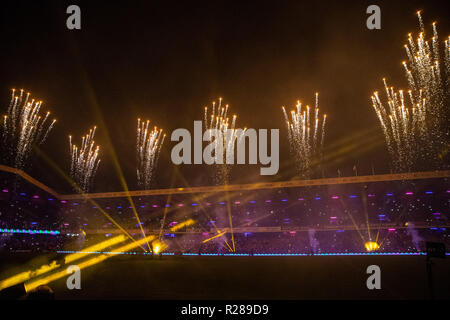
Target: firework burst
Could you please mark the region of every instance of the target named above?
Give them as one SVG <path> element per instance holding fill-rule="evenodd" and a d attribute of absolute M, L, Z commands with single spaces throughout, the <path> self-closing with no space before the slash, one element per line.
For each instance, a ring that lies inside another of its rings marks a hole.
<path fill-rule="evenodd" d="M 150 122 L 148 119 L 145 123 L 138 118 L 137 129 L 137 139 L 136 148 L 138 165 L 137 170 L 138 185 L 143 188 L 150 189 L 152 179 L 159 157 L 160 152 L 166 135 L 162 133 L 162 129 L 158 129 L 156 126 L 151 130 L 149 126 Z"/>
<path fill-rule="evenodd" d="M 94 137 L 96 132 L 96 126 L 87 133 L 87 135 L 82 137 L 82 142 L 80 148 L 72 143 L 72 136 L 69 136 L 70 151 L 71 159 L 70 175 L 79 188 L 84 192 L 88 192 L 92 184 L 100 162 L 99 152 L 101 147 L 95 145 Z"/>
<path fill-rule="evenodd" d="M 238 144 L 242 138 L 246 137 L 245 136 L 246 127 L 242 130 L 236 130 L 236 125 L 237 115 L 232 116 L 231 121 L 228 115 L 229 108 L 228 104 L 223 107 L 221 97 L 217 103 L 213 101 L 211 110 L 209 111 L 207 106 L 204 107 L 204 124 L 205 130 L 214 129 L 219 130 L 223 138 L 222 141 L 218 140 L 213 140 L 215 150 L 219 149 L 217 144 L 222 143 L 221 150 L 223 150 L 222 159 L 219 158 L 220 154 L 215 154 L 215 163 L 213 176 L 216 184 L 225 184 L 228 182 L 231 171 L 230 163 L 234 163 L 232 148 L 233 149 L 238 141 Z"/>
<path fill-rule="evenodd" d="M 326 113 L 320 118 L 319 111 L 318 93 L 315 94 L 315 104 L 314 111 L 308 104 L 302 111 L 302 104 L 299 100 L 296 106 L 296 110 L 292 110 L 289 116 L 284 107 L 282 107 L 288 131 L 288 136 L 291 148 L 291 152 L 294 154 L 300 176 L 307 178 L 311 177 L 314 159 L 321 156 L 324 143 L 325 135 Z"/>
<path fill-rule="evenodd" d="M 417 169 L 420 161 L 425 161 L 427 166 L 439 167 L 437 156 L 445 146 L 448 134 L 445 128 L 445 105 L 448 94 L 450 57 L 448 40 L 445 41 L 444 63 L 441 63 L 438 36 L 436 23 L 431 24 L 433 36 L 427 41 L 424 24 L 419 10 L 418 14 L 420 33 L 415 42 L 412 35 L 408 33 L 408 43 L 404 45 L 408 59 L 402 62 L 405 71 L 409 86 L 407 93 L 401 90 L 395 91 L 393 87 L 388 87 L 385 79 L 383 79 L 387 101 L 383 103 L 377 91 L 371 96 L 372 104 L 383 129 L 388 149 L 394 162 L 394 166 L 397 171 L 408 171 L 412 169 Z"/>
<path fill-rule="evenodd" d="M 25 93 L 22 88 L 17 95 L 15 89 L 12 89 L 12 93 L 10 103 L 7 112 L 3 120 L 3 144 L 9 152 L 5 152 L 5 162 L 14 164 L 16 168 L 22 169 L 31 152 L 34 145 L 39 145 L 45 142 L 56 121 L 57 120 L 49 121 L 50 111 L 43 115 L 41 113 L 42 101 L 38 101 L 30 98 L 30 93 Z"/>

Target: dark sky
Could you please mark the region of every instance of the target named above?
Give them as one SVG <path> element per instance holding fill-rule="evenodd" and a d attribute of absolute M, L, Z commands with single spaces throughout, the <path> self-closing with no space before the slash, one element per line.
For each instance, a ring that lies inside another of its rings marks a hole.
<path fill-rule="evenodd" d="M 2 1 L 1 18 L 1 113 L 6 112 L 11 87 L 28 89 L 36 97 L 42 99 L 58 120 L 57 125 L 42 150 L 62 169 L 67 170 L 69 165 L 68 142 L 67 136 L 71 134 L 78 138 L 94 125 L 99 127 L 97 140 L 103 147 L 102 162 L 93 191 L 121 190 L 105 134 L 108 132 L 131 190 L 136 188 L 135 129 L 137 117 L 148 119 L 165 130 L 168 135 L 176 128 L 192 128 L 194 120 L 202 120 L 204 106 L 220 96 L 230 105 L 232 112 L 238 114 L 238 126 L 257 128 L 280 128 L 281 166 L 278 176 L 259 177 L 259 166 L 239 166 L 233 173 L 232 183 L 256 181 L 263 179 L 269 181 L 294 178 L 293 160 L 290 156 L 281 106 L 293 106 L 298 98 L 312 105 L 315 91 L 320 92 L 320 107 L 328 116 L 324 168 L 325 176 L 335 177 L 338 167 L 346 175 L 352 174 L 352 166 L 357 163 L 360 174 L 370 174 L 372 162 L 377 173 L 389 172 L 389 160 L 380 128 L 369 99 L 372 92 L 382 88 L 381 77 L 387 77 L 392 85 L 403 88 L 406 84 L 401 63 L 405 58 L 403 46 L 408 32 L 418 32 L 416 11 L 421 8 L 426 26 L 437 20 L 441 39 L 448 36 L 450 29 L 448 15 L 450 7 L 447 1 L 170 1 Z M 32 167 L 25 171 L 58 190 L 66 191 L 70 189 L 42 157 L 35 156 Z M 168 139 L 164 145 L 154 187 L 170 187 L 175 166 L 170 162 L 170 151 L 174 144 Z M 213 182 L 204 167 L 183 165 L 177 171 L 192 185 L 207 185 Z M 79 4 L 82 12 L 82 30 L 66 29 L 66 7 L 71 4 Z M 367 30 L 365 9 L 372 3 L 381 6 L 381 30 Z M 184 181 L 177 176 L 174 185 L 184 185 Z"/>

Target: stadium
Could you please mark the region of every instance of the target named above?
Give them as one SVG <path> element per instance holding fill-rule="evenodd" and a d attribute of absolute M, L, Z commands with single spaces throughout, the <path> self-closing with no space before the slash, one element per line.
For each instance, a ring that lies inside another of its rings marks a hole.
<path fill-rule="evenodd" d="M 104 255 L 112 258 L 113 269 L 124 267 L 124 260 L 138 269 L 147 264 L 169 264 L 172 269 L 178 264 L 186 264 L 186 259 L 193 265 L 183 267 L 197 269 L 199 262 L 191 259 L 205 259 L 203 268 L 207 269 L 209 264 L 220 270 L 213 259 L 226 259 L 219 264 L 237 263 L 241 259 L 259 259 L 257 268 L 275 268 L 280 259 L 294 259 L 293 264 L 303 264 L 303 260 L 320 259 L 384 259 L 389 263 L 402 265 L 412 259 L 422 259 L 421 267 L 425 268 L 426 241 L 443 243 L 448 247 L 450 239 L 447 208 L 449 194 L 448 171 L 424 172 L 292 181 L 272 183 L 239 185 L 219 186 L 150 190 L 146 191 L 61 195 L 22 172 L 8 167 L 2 167 L 2 227 L 1 249 L 4 256 L 13 255 L 15 259 L 28 259 L 32 256 L 44 256 L 56 259 L 85 251 L 90 256 Z M 140 219 L 145 235 L 158 240 L 140 244 L 145 250 L 136 245 L 127 251 L 116 250 L 121 242 L 94 250 L 88 249 L 123 234 L 121 230 L 105 219 L 105 214 L 132 236 L 140 235 L 142 231 L 134 218 L 128 196 L 130 196 Z M 136 296 L 142 298 L 183 298 L 197 294 L 199 298 L 208 298 L 199 292 L 191 291 L 185 296 L 183 289 L 186 284 L 181 282 L 179 287 L 170 292 L 148 291 L 150 296 Z M 214 286 L 207 297 L 223 298 L 231 293 Z M 269 291 L 241 293 L 243 298 L 268 298 Z M 246 267 L 240 266 L 243 274 L 232 279 L 249 278 Z M 390 298 L 409 298 L 411 293 L 402 292 Z M 323 296 L 317 293 L 315 298 L 338 298 L 331 292 Z M 306 298 L 289 292 L 280 296 L 289 298 Z M 102 292 L 91 293 L 98 298 L 109 298 Z M 426 287 L 420 294 L 412 298 L 427 297 Z M 370 242 L 379 244 L 379 248 L 367 247 Z M 36 216 L 36 212 L 46 212 L 45 216 Z M 232 228 L 229 221 L 228 209 L 231 213 Z M 182 225 L 191 219 L 196 223 Z M 243 263 L 255 267 L 253 261 Z M 233 272 L 226 267 L 221 272 Z M 115 292 L 112 297 L 124 297 Z"/>
<path fill-rule="evenodd" d="M 315 4 L 293 1 L 258 4 L 258 11 L 251 4 L 209 4 L 205 7 L 171 3 L 111 4 L 105 9 L 100 2 L 65 7 L 62 3 L 8 5 L 7 30 L 8 47 L 0 89 L 1 104 L 0 151 L 0 300 L 93 300 L 97 299 L 194 300 L 354 300 L 449 299 L 450 193 L 449 129 L 450 39 L 439 34 L 448 31 L 448 20 L 429 20 L 444 13 L 448 3 L 427 4 L 404 2 L 404 7 L 385 1 L 386 27 L 376 28 L 377 5 L 348 4 L 347 10 L 337 4 Z M 38 49 L 31 60 L 27 41 L 16 40 L 17 35 L 34 40 Z M 22 17 L 48 17 L 37 24 Z M 418 28 L 408 33 L 414 22 Z"/>

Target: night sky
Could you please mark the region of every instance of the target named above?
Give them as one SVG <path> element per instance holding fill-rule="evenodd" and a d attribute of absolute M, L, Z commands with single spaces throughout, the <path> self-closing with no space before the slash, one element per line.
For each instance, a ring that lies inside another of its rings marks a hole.
<path fill-rule="evenodd" d="M 68 135 L 72 134 L 76 142 L 94 125 L 98 126 L 97 142 L 102 146 L 102 161 L 93 191 L 117 191 L 121 189 L 105 134 L 109 134 L 130 189 L 136 189 L 135 131 L 137 118 L 149 119 L 170 135 L 175 128 L 186 128 L 193 132 L 193 120 L 203 120 L 203 107 L 220 97 L 230 104 L 231 112 L 238 115 L 238 127 L 280 128 L 280 169 L 278 175 L 261 177 L 259 172 L 260 165 L 236 167 L 230 183 L 289 180 L 295 177 L 294 163 L 290 153 L 281 106 L 286 105 L 290 109 L 298 99 L 312 105 L 316 90 L 320 93 L 320 109 L 328 115 L 323 174 L 327 177 L 336 177 L 338 167 L 344 175 L 353 175 L 352 168 L 356 163 L 359 174 L 370 174 L 372 165 L 377 173 L 390 172 L 389 159 L 380 127 L 370 102 L 372 91 L 383 89 L 381 78 L 386 77 L 391 84 L 398 88 L 407 86 L 401 62 L 406 59 L 403 45 L 409 32 L 418 33 L 417 10 L 421 8 L 425 26 L 436 20 L 441 40 L 450 34 L 449 1 L 178 1 L 3 1 L 1 12 L 1 71 L 0 80 L 1 114 L 5 113 L 10 97 L 10 88 L 23 88 L 44 101 L 44 110 L 50 110 L 59 121 L 41 151 L 63 170 L 68 171 L 69 163 Z M 154 187 L 186 186 L 182 177 L 192 185 L 209 185 L 213 183 L 206 166 L 190 165 L 174 166 L 170 160 L 170 151 L 175 143 L 166 139 L 159 163 Z M 42 156 L 35 155 L 26 172 L 61 192 L 69 192 L 70 188 Z M 72 4 L 80 5 L 82 16 L 82 30 L 67 30 L 65 9 Z M 366 25 L 366 7 L 374 3 L 381 7 L 381 30 L 367 30 Z"/>

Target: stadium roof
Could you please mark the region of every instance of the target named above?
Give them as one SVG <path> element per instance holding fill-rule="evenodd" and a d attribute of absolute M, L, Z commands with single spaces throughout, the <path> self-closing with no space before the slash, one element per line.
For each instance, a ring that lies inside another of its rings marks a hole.
<path fill-rule="evenodd" d="M 129 196 L 149 196 L 160 195 L 181 194 L 204 193 L 216 193 L 230 191 L 242 191 L 266 189 L 271 189 L 327 185 L 331 185 L 361 183 L 388 181 L 415 180 L 439 178 L 446 178 L 450 177 L 450 170 L 440 171 L 419 172 L 358 176 L 304 180 L 296 180 L 276 182 L 267 182 L 248 184 L 241 184 L 179 188 L 174 188 L 160 189 L 112 192 L 102 193 L 74 194 L 60 194 L 30 176 L 21 170 L 2 165 L 0 165 L 0 171 L 9 172 L 17 175 L 46 192 L 62 200 L 102 198 L 119 198 Z"/>

